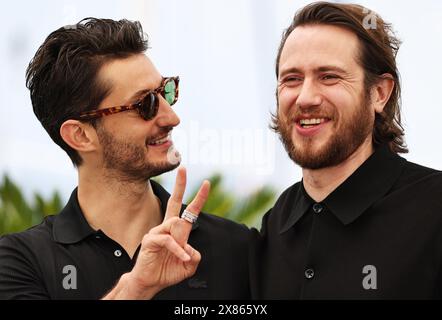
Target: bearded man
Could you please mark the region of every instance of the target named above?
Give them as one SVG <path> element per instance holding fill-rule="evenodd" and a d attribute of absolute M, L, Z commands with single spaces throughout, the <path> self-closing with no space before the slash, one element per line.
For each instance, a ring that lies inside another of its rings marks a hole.
<path fill-rule="evenodd" d="M 261 233 L 255 230 L 251 261 L 252 297 L 270 299 L 383 299 L 442 298 L 442 173 L 407 161 L 397 154 L 407 152 L 400 115 L 400 82 L 395 59 L 399 44 L 389 25 L 376 14 L 358 5 L 317 2 L 309 5 L 297 12 L 280 45 L 276 64 L 278 109 L 274 117 L 273 128 L 278 132 L 290 158 L 302 168 L 302 180 L 284 191 L 272 209 L 263 217 Z"/>

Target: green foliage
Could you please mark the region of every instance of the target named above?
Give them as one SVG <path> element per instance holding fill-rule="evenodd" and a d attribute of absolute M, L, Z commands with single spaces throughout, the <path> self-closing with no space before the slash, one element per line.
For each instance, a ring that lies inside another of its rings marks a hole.
<path fill-rule="evenodd" d="M 11 181 L 7 175 L 4 175 L 0 184 L 0 235 L 24 230 L 41 222 L 45 216 L 58 213 L 63 207 L 62 201 L 59 193 L 56 190 L 49 199 L 44 199 L 42 195 L 38 193 L 34 193 L 33 200 L 30 202 L 27 201 L 19 187 Z"/>
<path fill-rule="evenodd" d="M 18 186 L 5 174 L 0 183 L 0 235 L 24 230 L 41 222 L 45 216 L 58 213 L 63 207 L 64 203 L 59 194 L 56 190 L 49 199 L 45 199 L 40 193 L 35 192 L 31 201 L 27 200 Z M 215 174 L 209 179 L 211 182 L 211 192 L 203 210 L 204 211 L 242 223 L 251 226 L 258 226 L 262 216 L 265 212 L 272 204 L 275 197 L 275 193 L 270 187 L 264 187 L 241 199 L 233 193 L 226 190 L 222 184 L 222 176 L 219 174 Z M 199 187 L 196 187 L 186 203 L 193 199 Z"/>
<path fill-rule="evenodd" d="M 274 201 L 276 193 L 272 188 L 265 186 L 243 198 L 240 198 L 233 193 L 226 190 L 222 184 L 222 174 L 214 174 L 209 180 L 211 183 L 211 190 L 207 201 L 203 209 L 203 211 L 241 223 L 243 223 L 249 226 L 259 227 L 262 215 L 271 207 Z M 185 203 L 189 203 L 195 196 L 198 190 L 199 186 L 197 186 Z"/>

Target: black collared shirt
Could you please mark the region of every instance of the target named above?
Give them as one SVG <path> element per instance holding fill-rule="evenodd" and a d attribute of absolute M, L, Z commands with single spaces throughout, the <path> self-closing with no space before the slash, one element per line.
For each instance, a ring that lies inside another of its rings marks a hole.
<path fill-rule="evenodd" d="M 254 230 L 251 263 L 252 298 L 285 299 L 442 299 L 442 172 L 414 164 L 389 151 L 388 146 L 382 146 L 321 203 L 316 203 L 305 191 L 302 182 L 298 182 L 284 192 L 263 219 L 261 232 Z"/>
<path fill-rule="evenodd" d="M 48 217 L 39 225 L 23 232 L 0 237 L 0 299 L 99 299 L 115 286 L 122 274 L 130 271 L 134 266 L 139 248 L 132 260 L 119 244 L 108 237 L 101 231 L 94 231 L 86 221 L 78 203 L 76 190 L 74 190 L 69 201 L 60 214 Z M 212 215 L 201 213 L 190 234 L 189 243 L 201 253 L 202 259 L 194 276 L 174 286 L 164 289 L 154 298 L 161 299 L 246 299 L 250 297 L 249 288 L 247 254 L 250 231 L 246 227 Z M 159 184 L 150 181 L 154 192 L 161 202 L 163 215 L 165 211 L 169 195 Z"/>

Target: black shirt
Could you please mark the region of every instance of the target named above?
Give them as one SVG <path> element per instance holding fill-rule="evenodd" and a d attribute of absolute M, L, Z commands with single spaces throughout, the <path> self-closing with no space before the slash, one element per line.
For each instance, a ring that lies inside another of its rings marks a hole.
<path fill-rule="evenodd" d="M 254 230 L 251 263 L 252 298 L 285 299 L 442 299 L 442 172 L 412 163 L 389 151 L 388 146 L 381 146 L 353 174 L 320 203 L 316 203 L 306 192 L 301 181 L 283 192 L 274 207 L 263 217 L 261 234 Z"/>
<path fill-rule="evenodd" d="M 77 190 L 74 190 L 68 203 L 59 215 L 47 217 L 41 224 L 23 232 L 0 237 L 0 299 L 99 299 L 115 286 L 122 274 L 130 271 L 133 268 L 140 246 L 132 260 L 120 245 L 108 237 L 101 231 L 94 231 L 87 222 L 80 208 L 77 197 Z M 160 292 L 155 298 L 161 299 L 249 299 L 248 263 L 247 259 L 249 231 L 246 227 L 212 215 L 201 213 L 190 234 L 189 243 L 201 253 L 202 259 L 194 276 Z M 170 195 L 159 185 L 151 180 L 154 193 L 161 201 L 163 215 Z"/>

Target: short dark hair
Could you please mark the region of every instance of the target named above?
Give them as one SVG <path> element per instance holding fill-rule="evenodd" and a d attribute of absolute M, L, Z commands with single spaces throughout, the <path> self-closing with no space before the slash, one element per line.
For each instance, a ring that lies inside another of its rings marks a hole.
<path fill-rule="evenodd" d="M 359 5 L 322 2 L 316 2 L 306 6 L 296 13 L 291 24 L 284 32 L 278 51 L 276 62 L 276 74 L 278 78 L 280 57 L 287 38 L 294 29 L 299 26 L 320 24 L 337 26 L 342 27 L 356 34 L 359 40 L 359 54 L 357 58 L 364 71 L 364 84 L 367 91 L 379 80 L 379 76 L 385 73 L 391 74 L 395 84 L 393 91 L 382 113 L 376 114 L 372 138 L 375 147 L 387 143 L 392 151 L 398 153 L 408 153 L 404 138 L 404 130 L 401 123 L 400 105 L 401 101 L 401 93 L 400 78 L 395 59 L 401 43 L 395 36 L 390 24 L 381 19 L 379 15 Z M 376 22 L 375 28 L 367 27 L 364 23 L 369 13 Z M 273 114 L 271 128 L 279 132 L 278 118 Z"/>
<path fill-rule="evenodd" d="M 63 122 L 81 112 L 95 109 L 110 92 L 110 84 L 100 82 L 98 78 L 98 72 L 103 65 L 112 60 L 126 58 L 132 55 L 145 52 L 148 47 L 147 37 L 143 32 L 141 24 L 137 21 L 85 18 L 76 24 L 58 29 L 50 34 L 39 48 L 28 66 L 26 73 L 26 85 L 29 89 L 34 113 L 54 142 L 67 152 L 75 167 L 81 165 L 82 159 L 78 152 L 65 143 L 60 134 L 60 128 Z M 95 126 L 97 122 L 91 122 Z"/>

